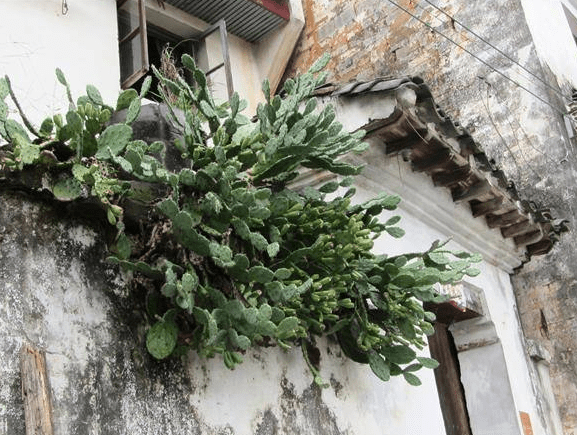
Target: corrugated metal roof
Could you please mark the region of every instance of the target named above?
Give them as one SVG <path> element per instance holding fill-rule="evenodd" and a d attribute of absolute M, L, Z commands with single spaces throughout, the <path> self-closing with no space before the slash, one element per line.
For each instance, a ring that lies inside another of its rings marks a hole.
<path fill-rule="evenodd" d="M 399 78 L 383 78 L 362 82 L 355 82 L 343 85 L 328 84 L 315 90 L 315 95 L 339 98 L 360 98 L 367 94 L 389 96 L 396 95 L 406 87 L 415 92 L 416 102 L 409 104 L 399 104 L 391 117 L 384 119 L 371 119 L 364 128 L 367 132 L 367 136 L 377 138 L 382 144 L 386 155 L 400 154 L 410 162 L 414 171 L 429 174 L 435 185 L 450 189 L 454 202 L 465 202 L 469 204 L 473 217 L 484 217 L 488 228 L 498 228 L 503 238 L 512 239 L 518 248 L 525 248 L 527 257 L 544 254 L 550 251 L 562 232 L 568 231 L 567 221 L 555 220 L 547 208 L 538 206 L 533 202 L 520 197 L 514 185 L 486 154 L 465 128 L 454 122 L 437 106 L 427 85 L 418 77 L 403 77 Z"/>
<path fill-rule="evenodd" d="M 227 27 L 227 31 L 249 42 L 256 42 L 272 30 L 288 19 L 288 8 L 285 3 L 275 0 L 256 1 L 248 0 L 165 0 L 165 2 L 203 20 L 210 24 L 214 24 L 221 19 L 225 20 Z"/>

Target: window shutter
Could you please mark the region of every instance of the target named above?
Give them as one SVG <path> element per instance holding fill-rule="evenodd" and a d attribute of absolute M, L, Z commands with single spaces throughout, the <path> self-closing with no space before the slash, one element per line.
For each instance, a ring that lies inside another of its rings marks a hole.
<path fill-rule="evenodd" d="M 119 44 L 121 79 L 121 85 L 122 89 L 129 88 L 149 71 L 149 66 L 146 23 L 146 17 L 144 0 L 117 0 Z"/>
<path fill-rule="evenodd" d="M 224 68 L 225 72 L 227 91 L 229 99 L 231 98 L 234 92 L 230 59 L 228 43 L 228 38 L 225 20 L 221 19 L 215 24 L 210 27 L 199 36 L 199 43 L 206 39 L 210 35 L 218 31 L 220 36 L 220 42 L 223 62 L 210 69 L 205 73 L 207 77 L 219 69 Z"/>

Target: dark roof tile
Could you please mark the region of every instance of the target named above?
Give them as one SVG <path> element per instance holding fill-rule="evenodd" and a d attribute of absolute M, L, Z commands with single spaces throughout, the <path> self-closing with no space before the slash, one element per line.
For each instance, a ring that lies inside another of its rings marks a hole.
<path fill-rule="evenodd" d="M 454 201 L 462 202 L 466 201 L 470 204 L 473 217 L 484 216 L 489 227 L 499 228 L 504 238 L 512 238 L 518 247 L 526 249 L 527 260 L 534 255 L 541 255 L 550 251 L 562 232 L 568 231 L 567 221 L 553 220 L 549 211 L 527 200 L 521 200 L 514 185 L 486 154 L 465 128 L 450 119 L 444 111 L 438 107 L 427 85 L 418 77 L 403 77 L 395 79 L 381 78 L 364 82 L 354 82 L 341 86 L 335 85 L 325 86 L 318 94 L 340 97 L 346 96 L 359 97 L 363 94 L 376 93 L 386 96 L 408 86 L 415 91 L 417 98 L 413 108 L 400 107 L 401 113 L 389 119 L 371 121 L 368 135 L 381 139 L 386 154 L 401 154 L 410 160 L 414 171 L 429 173 L 436 185 L 450 188 Z"/>

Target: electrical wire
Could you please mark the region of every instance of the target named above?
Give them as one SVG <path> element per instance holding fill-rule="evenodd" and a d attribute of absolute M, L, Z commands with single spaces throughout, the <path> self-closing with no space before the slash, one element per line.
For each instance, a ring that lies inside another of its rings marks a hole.
<path fill-rule="evenodd" d="M 565 95 L 557 89 L 547 83 L 540 77 L 519 63 L 510 56 L 504 52 L 487 40 L 478 34 L 449 14 L 428 0 L 423 0 L 437 10 L 459 25 L 464 29 L 489 46 L 495 50 L 510 61 L 518 66 L 532 76 L 545 86 L 560 96 L 570 101 L 572 99 Z"/>
<path fill-rule="evenodd" d="M 562 97 L 571 100 L 571 99 L 558 90 L 551 86 L 525 67 L 517 62 L 499 49 L 449 14 L 432 3 L 428 0 L 424 0 L 459 25 L 498 52 L 525 71 L 536 78 L 540 82 Z M 524 129 L 520 122 L 516 119 L 517 126 L 524 135 L 526 143 L 535 151 L 541 154 L 545 159 L 554 164 L 560 163 L 550 158 L 550 156 L 539 149 L 535 146 L 527 133 Z M 524 160 L 539 179 L 543 179 L 530 164 L 524 154 L 521 153 Z M 507 120 L 517 143 L 519 142 L 510 119 Z M 485 79 L 482 80 L 489 88 L 493 86 Z M 444 23 L 440 18 L 434 17 L 439 23 Z M 424 11 L 428 11 L 424 7 L 419 4 L 418 6 Z M 565 161 L 569 153 L 566 149 L 566 156 L 564 157 Z M 472 42 L 472 40 L 465 36 L 466 40 Z M 511 116 L 510 110 L 505 106 L 509 112 L 509 116 Z"/>
<path fill-rule="evenodd" d="M 487 93 L 486 100 L 481 96 L 482 101 L 490 121 L 494 129 L 501 140 L 502 143 L 509 153 L 517 170 L 517 176 L 521 179 L 521 169 L 516 157 L 511 148 L 501 133 L 493 117 L 488 105 L 489 103 L 489 91 L 490 87 L 487 85 Z"/>
<path fill-rule="evenodd" d="M 550 107 L 562 116 L 566 115 L 566 113 L 562 111 L 530 90 L 526 87 L 519 83 L 485 61 L 457 42 L 433 27 L 429 24 L 400 5 L 392 0 L 387 0 L 392 4 L 406 13 L 430 29 L 458 47 L 495 72 L 518 87 L 524 90 L 546 105 Z"/>
<path fill-rule="evenodd" d="M 512 149 L 508 145 L 505 139 L 502 135 L 497 126 L 490 108 L 489 98 L 492 87 L 491 83 L 485 82 L 487 86 L 486 102 L 482 95 L 480 96 L 488 116 L 493 127 L 502 141 L 506 149 L 511 155 L 518 174 L 518 180 L 522 180 L 521 173 L 521 169 L 513 153 Z M 528 161 L 522 148 L 519 147 L 519 152 L 529 170 L 536 176 L 539 181 L 547 179 Z M 516 121 L 519 127 L 525 136 L 526 140 L 533 149 L 541 154 L 551 163 L 558 164 L 545 153 L 544 153 L 532 144 L 526 132 L 518 121 Z M 551 198 L 552 198 L 559 204 L 563 204 L 568 202 L 563 197 L 545 187 L 546 195 Z M 510 121 L 512 114 L 507 105 L 504 105 L 508 113 L 506 117 L 509 124 L 518 147 L 519 145 L 519 141 L 514 131 L 514 127 Z M 483 91 L 479 88 L 479 92 L 481 95 Z M 572 204 L 568 203 L 570 208 Z"/>

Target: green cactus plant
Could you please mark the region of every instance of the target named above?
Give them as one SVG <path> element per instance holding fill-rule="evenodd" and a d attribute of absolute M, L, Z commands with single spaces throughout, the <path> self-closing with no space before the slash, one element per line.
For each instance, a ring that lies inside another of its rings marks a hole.
<path fill-rule="evenodd" d="M 235 93 L 228 104 L 220 107 L 213 101 L 204 75 L 189 56 L 182 57 L 195 82 L 192 86 L 183 79 L 171 80 L 156 71 L 161 96 L 168 91 L 178 98 L 178 107 L 166 100 L 183 137 L 173 143 L 187 163 L 177 173 L 167 169 L 159 158 L 165 151 L 165 143 L 134 140 L 131 124 L 137 119 L 151 80 L 145 81 L 140 94 L 131 89 L 120 93 L 114 109 L 127 111 L 124 122 L 110 124 L 112 108 L 106 105 L 96 87 L 87 86 L 85 95 L 73 101 L 65 76 L 57 69 L 57 80 L 64 85 L 71 104 L 67 116 L 55 115 L 45 120 L 37 132 L 29 122 L 23 125 L 9 117 L 5 100 L 11 93 L 8 79 L 0 79 L 0 136 L 9 143 L 0 156 L 0 180 L 10 179 L 1 176 L 34 167 L 52 181 L 52 191 L 56 201 L 72 201 L 83 196 L 98 201 L 117 233 L 110 247 L 110 262 L 130 271 L 150 289 L 147 301 L 164 301 L 143 304 L 149 324 L 145 345 L 154 358 L 163 359 L 191 348 L 207 359 L 220 353 L 226 366 L 233 369 L 242 362 L 242 355 L 251 345 L 301 346 L 316 383 L 325 386 L 317 368 L 310 363 L 307 350 L 316 335 L 333 334 L 347 357 L 369 366 L 382 381 L 402 375 L 411 386 L 420 384 L 416 370 L 436 367 L 436 361 L 418 356 L 416 350 L 425 347 L 425 335 L 432 333 L 432 315 L 424 310 L 421 302 L 440 300 L 433 285 L 452 282 L 479 272 L 470 265 L 481 260 L 480 256 L 447 250 L 443 243 L 435 243 L 428 251 L 391 257 L 372 253 L 374 239 L 383 236 L 402 237 L 405 233 L 398 225 L 401 217 L 384 215 L 397 207 L 401 198 L 384 193 L 359 205 L 352 205 L 354 176 L 363 168 L 338 160 L 341 155 L 366 150 L 362 131 L 347 133 L 337 121 L 332 106 L 319 111 L 310 94 L 324 79 L 319 73 L 327 59 L 323 57 L 307 74 L 284 82 L 285 97 L 272 96 L 267 82 L 263 86 L 266 101 L 258 106 L 256 122 L 239 113 L 247 106 Z M 336 178 L 320 186 L 294 191 L 287 186 L 303 167 L 332 172 Z M 147 208 L 129 232 L 125 227 L 130 200 Z"/>
<path fill-rule="evenodd" d="M 107 127 L 100 136 L 97 143 L 97 151 L 95 155 L 96 158 L 106 160 L 118 155 L 123 151 L 130 141 L 132 134 L 132 129 L 130 126 L 123 124 L 114 124 Z"/>

